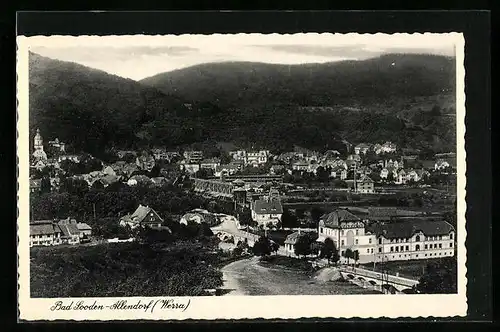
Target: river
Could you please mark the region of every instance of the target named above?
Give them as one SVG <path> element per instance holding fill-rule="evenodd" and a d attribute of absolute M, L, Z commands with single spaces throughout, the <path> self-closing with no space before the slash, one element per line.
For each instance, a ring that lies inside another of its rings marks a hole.
<path fill-rule="evenodd" d="M 257 257 L 237 261 L 229 264 L 222 268 L 224 283 L 223 288 L 227 295 L 334 295 L 357 294 L 376 294 L 376 292 L 356 286 L 348 282 L 328 282 L 320 281 L 308 276 L 307 274 L 301 271 L 297 271 L 275 267 L 267 267 L 261 266 L 258 262 Z"/>

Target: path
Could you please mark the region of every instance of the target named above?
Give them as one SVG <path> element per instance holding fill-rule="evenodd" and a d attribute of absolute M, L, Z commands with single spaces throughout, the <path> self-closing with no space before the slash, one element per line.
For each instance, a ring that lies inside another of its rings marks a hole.
<path fill-rule="evenodd" d="M 312 278 L 302 271 L 297 271 L 275 267 L 263 267 L 258 262 L 258 258 L 253 258 L 245 259 L 228 264 L 222 268 L 224 283 L 223 289 L 229 291 L 226 295 L 320 295 L 343 294 L 362 294 L 375 293 L 370 291 L 346 282 L 326 282 Z"/>

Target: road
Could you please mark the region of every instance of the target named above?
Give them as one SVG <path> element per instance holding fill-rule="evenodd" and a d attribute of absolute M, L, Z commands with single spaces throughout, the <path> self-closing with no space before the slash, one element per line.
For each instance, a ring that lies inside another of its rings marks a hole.
<path fill-rule="evenodd" d="M 362 294 L 375 293 L 347 282 L 326 282 L 317 280 L 309 276 L 305 272 L 272 267 L 270 268 L 261 266 L 258 262 L 258 258 L 255 257 L 234 262 L 227 265 L 222 268 L 224 279 L 224 284 L 223 289 L 227 292 L 226 295 L 317 295 Z"/>

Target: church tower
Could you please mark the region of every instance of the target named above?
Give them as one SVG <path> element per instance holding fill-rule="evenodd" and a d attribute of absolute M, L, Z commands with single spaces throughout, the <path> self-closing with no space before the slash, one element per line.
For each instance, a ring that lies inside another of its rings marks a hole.
<path fill-rule="evenodd" d="M 34 149 L 37 150 L 42 150 L 43 152 L 43 140 L 39 129 L 37 129 L 36 134 L 34 138 Z"/>
<path fill-rule="evenodd" d="M 33 157 L 37 160 L 47 160 L 47 156 L 43 149 L 43 140 L 40 133 L 39 129 L 38 128 L 35 136 L 34 139 L 34 148 Z"/>

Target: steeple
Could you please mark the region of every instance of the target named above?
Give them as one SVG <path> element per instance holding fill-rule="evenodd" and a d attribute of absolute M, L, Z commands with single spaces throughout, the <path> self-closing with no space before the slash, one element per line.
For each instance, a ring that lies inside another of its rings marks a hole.
<path fill-rule="evenodd" d="M 37 129 L 36 134 L 34 138 L 34 149 L 37 150 L 42 150 L 43 152 L 43 140 L 39 129 Z"/>

